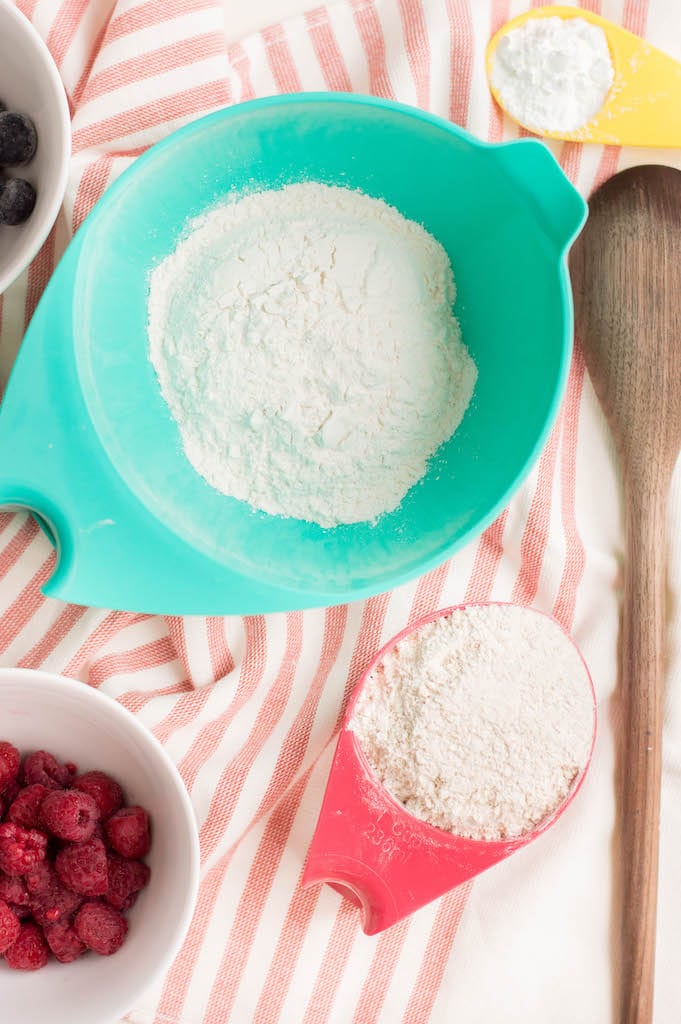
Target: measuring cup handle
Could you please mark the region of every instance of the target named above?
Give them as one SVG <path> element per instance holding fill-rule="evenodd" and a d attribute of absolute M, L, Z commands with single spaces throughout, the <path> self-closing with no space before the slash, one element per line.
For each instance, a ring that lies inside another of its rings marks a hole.
<path fill-rule="evenodd" d="M 587 215 L 587 206 L 583 198 L 566 177 L 553 155 L 546 145 L 538 140 L 523 139 L 492 147 L 493 151 L 506 173 L 516 184 L 519 192 L 531 207 L 535 217 L 555 244 L 560 255 L 564 253 L 582 228 Z"/>

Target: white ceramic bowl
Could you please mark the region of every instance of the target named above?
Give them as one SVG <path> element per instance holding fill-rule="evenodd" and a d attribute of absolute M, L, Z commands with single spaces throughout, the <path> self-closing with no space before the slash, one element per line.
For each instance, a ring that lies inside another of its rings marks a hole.
<path fill-rule="evenodd" d="M 71 125 L 68 104 L 58 71 L 44 42 L 29 22 L 9 0 L 0 0 L 0 99 L 8 109 L 28 115 L 35 123 L 38 135 L 38 145 L 35 157 L 26 167 L 9 169 L 9 175 L 23 177 L 30 181 L 37 191 L 36 206 L 25 224 L 12 227 L 0 225 L 0 295 L 25 268 L 39 250 L 57 217 L 66 186 L 71 148 Z"/>
<path fill-rule="evenodd" d="M 105 1024 L 120 1019 L 133 1005 L 140 994 L 161 977 L 177 953 L 188 928 L 196 898 L 199 869 L 198 837 L 192 806 L 178 772 L 152 734 L 119 704 L 83 683 L 44 673 L 26 670 L 0 669 L 0 737 L 14 743 L 23 752 L 44 748 L 77 764 L 79 771 L 102 769 L 120 781 L 129 802 L 139 803 L 149 811 L 152 822 L 152 847 L 147 860 L 151 869 L 150 883 L 128 915 L 129 929 L 126 943 L 110 958 L 87 954 L 68 966 L 52 961 L 38 972 L 11 971 L 0 958 L 0 1019 L 8 1024 Z"/>

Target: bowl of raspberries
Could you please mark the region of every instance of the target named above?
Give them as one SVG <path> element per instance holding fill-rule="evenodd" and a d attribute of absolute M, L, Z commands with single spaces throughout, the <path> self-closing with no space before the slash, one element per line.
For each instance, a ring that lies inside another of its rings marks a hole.
<path fill-rule="evenodd" d="M 58 71 L 42 38 L 11 0 L 0 0 L 0 295 L 36 255 L 56 220 L 63 199 L 68 175 L 71 141 L 70 117 L 67 99 Z"/>
<path fill-rule="evenodd" d="M 101 1024 L 118 1019 L 133 1006 L 138 996 L 164 973 L 177 952 L 189 925 L 196 897 L 199 863 L 197 830 L 188 794 L 172 762 L 151 734 L 119 704 L 83 683 L 31 670 L 0 669 L 0 1003 L 3 1020 L 57 1024 Z"/>

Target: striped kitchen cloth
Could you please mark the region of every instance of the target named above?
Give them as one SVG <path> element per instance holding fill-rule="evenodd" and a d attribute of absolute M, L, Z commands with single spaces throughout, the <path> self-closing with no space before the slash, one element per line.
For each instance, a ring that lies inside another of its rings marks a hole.
<path fill-rule="evenodd" d="M 0 662 L 71 675 L 119 700 L 157 736 L 178 766 L 193 800 L 200 829 L 202 877 L 197 909 L 183 949 L 161 985 L 147 993 L 125 1019 L 133 1024 L 362 1024 L 408 1022 L 599 1024 L 610 1019 L 611 984 L 609 955 L 613 742 L 619 566 L 622 550 L 618 480 L 613 451 L 577 346 L 562 412 L 533 472 L 507 509 L 483 536 L 441 567 L 391 593 L 349 606 L 246 618 L 162 618 L 65 605 L 39 594 L 55 563 L 49 544 L 25 513 L 0 515 Z M 601 706 L 601 730 L 590 775 L 579 799 L 548 834 L 507 862 L 377 937 L 363 936 L 356 911 L 329 888 L 301 891 L 299 883 L 345 701 L 375 650 L 410 621 L 439 606 L 488 598 L 517 601 L 551 612 L 574 634 L 591 667 Z M 46 39 L 65 81 L 73 117 L 74 151 L 67 197 L 61 217 L 29 270 L 0 300 L 0 380 L 5 381 L 22 334 L 59 254 L 108 184 L 144 149 L 180 125 L 219 106 L 274 92 L 321 89 L 369 92 L 422 106 L 494 141 L 517 134 L 491 102 L 482 67 L 485 42 L 504 21 L 529 5 L 508 0 L 338 0 L 227 46 L 220 0 L 20 0 L 18 5 Z M 666 709 L 657 1011 L 661 1024 L 676 1020 L 681 991 L 674 955 L 679 942 L 681 871 L 673 852 L 681 833 L 681 695 L 678 596 L 681 562 L 678 530 L 670 530 L 670 615 L 669 686 Z M 675 0 L 584 2 L 681 57 L 681 27 Z M 565 171 L 585 195 L 625 163 L 642 162 L 647 153 L 571 145 L 553 147 Z M 681 484 L 676 476 L 669 522 L 681 521 Z"/>

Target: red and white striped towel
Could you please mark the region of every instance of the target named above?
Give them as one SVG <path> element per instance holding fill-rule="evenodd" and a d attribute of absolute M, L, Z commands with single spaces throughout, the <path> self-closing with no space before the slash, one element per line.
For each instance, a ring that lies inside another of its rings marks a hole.
<path fill-rule="evenodd" d="M 618 483 L 613 451 L 577 347 L 563 409 L 536 468 L 518 495 L 483 537 L 438 569 L 394 592 L 346 607 L 248 618 L 160 618 L 67 606 L 39 595 L 55 561 L 49 544 L 26 514 L 0 514 L 0 662 L 66 673 L 102 689 L 136 714 L 166 746 L 186 781 L 199 821 L 203 871 L 197 911 L 182 952 L 162 983 L 125 1017 L 134 1024 L 362 1024 L 408 1022 L 599 1024 L 610 1019 L 611 990 L 609 948 L 613 738 L 619 562 L 622 550 Z M 362 935 L 355 910 L 328 888 L 303 892 L 298 886 L 344 704 L 358 676 L 378 647 L 415 617 L 439 606 L 488 597 L 523 602 L 551 612 L 573 633 L 591 666 L 601 705 L 601 729 L 592 770 L 580 798 L 552 831 L 507 862 L 375 938 Z M 339 0 L 226 47 L 220 0 L 18 0 L 46 40 L 64 76 L 73 114 L 74 154 L 65 211 L 28 272 L 0 300 L 0 380 L 5 380 L 21 335 L 58 256 L 106 185 L 143 150 L 182 123 L 224 104 L 278 91 L 324 89 L 372 92 L 423 106 L 495 141 L 515 134 L 489 99 L 482 56 L 490 33 L 529 4 L 504 0 Z M 670 636 L 665 738 L 657 1022 L 677 1021 L 681 983 L 675 960 L 680 936 L 678 842 L 681 831 L 681 658 L 681 543 L 670 525 Z M 675 0 L 591 0 L 587 6 L 643 34 L 681 59 L 681 25 Z M 554 148 L 564 169 L 585 195 L 620 166 L 651 159 L 646 153 L 567 145 Z M 669 524 L 681 523 L 681 480 L 676 476 Z"/>

